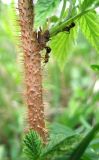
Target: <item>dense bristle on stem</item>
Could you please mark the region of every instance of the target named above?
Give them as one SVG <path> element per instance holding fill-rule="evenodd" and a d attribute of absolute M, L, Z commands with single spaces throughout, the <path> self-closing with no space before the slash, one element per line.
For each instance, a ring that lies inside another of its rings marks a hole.
<path fill-rule="evenodd" d="M 44 118 L 44 110 L 42 94 L 42 85 L 41 66 L 41 59 L 39 51 L 40 51 L 39 46 L 37 39 L 36 33 L 33 30 L 34 14 L 33 1 L 31 0 L 20 0 L 18 1 L 19 17 L 19 23 L 21 31 L 21 40 L 23 51 L 24 63 L 25 81 L 26 90 L 25 93 L 26 102 L 28 107 L 28 119 L 29 129 L 33 129 L 38 132 L 45 142 L 45 140 L 46 134 Z"/>

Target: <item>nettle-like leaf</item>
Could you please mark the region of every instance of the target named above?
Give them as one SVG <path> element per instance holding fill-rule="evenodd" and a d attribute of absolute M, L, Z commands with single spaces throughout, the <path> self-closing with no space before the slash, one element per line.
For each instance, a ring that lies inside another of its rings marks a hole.
<path fill-rule="evenodd" d="M 45 23 L 47 18 L 51 16 L 52 16 L 52 14 L 58 5 L 59 5 L 60 1 L 61 0 L 38 0 L 36 5 L 35 6 L 35 28 L 39 27 L 40 26 L 44 25 L 44 23 Z"/>
<path fill-rule="evenodd" d="M 99 1 L 97 0 L 84 0 L 81 6 L 81 9 L 84 10 L 88 8 L 93 7 L 93 8 L 96 7 Z"/>
<path fill-rule="evenodd" d="M 72 29 L 71 29 L 70 33 L 66 32 L 61 32 L 55 36 L 53 37 L 52 38 L 50 42 L 50 46 L 52 50 L 52 53 L 55 57 L 61 69 L 63 69 L 65 64 L 67 61 L 67 60 L 71 54 L 72 52 L 74 42 L 77 36 L 77 27 L 76 27 Z"/>
<path fill-rule="evenodd" d="M 81 30 L 85 36 L 92 45 L 96 50 L 98 53 L 99 51 L 99 25 L 98 27 L 99 23 L 99 16 L 94 12 L 88 12 L 88 13 L 82 16 L 80 20 L 80 26 Z"/>
<path fill-rule="evenodd" d="M 50 140 L 49 142 L 43 150 L 42 153 L 42 158 L 47 157 L 49 159 L 51 159 L 51 157 L 55 158 L 56 157 L 64 155 L 67 151 L 69 155 L 71 152 L 77 144 L 80 138 L 80 136 L 76 133 L 73 131 L 70 132 L 65 134 L 51 134 L 50 136 Z"/>
<path fill-rule="evenodd" d="M 26 134 L 24 140 L 23 147 L 24 147 L 23 151 L 26 158 L 27 156 L 28 160 L 35 160 L 39 159 L 41 153 L 42 147 L 42 143 L 43 145 L 42 140 L 38 134 L 38 133 L 32 130 L 30 130 L 29 133 Z"/>

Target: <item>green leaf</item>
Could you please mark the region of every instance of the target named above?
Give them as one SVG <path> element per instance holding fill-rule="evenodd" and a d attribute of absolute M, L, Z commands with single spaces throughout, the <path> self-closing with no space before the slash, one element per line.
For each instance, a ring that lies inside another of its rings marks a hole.
<path fill-rule="evenodd" d="M 59 123 L 54 122 L 54 123 L 49 126 L 50 135 L 51 134 L 55 134 L 55 135 L 60 133 L 65 135 L 73 131 L 72 130 L 72 129 L 66 126 Z"/>
<path fill-rule="evenodd" d="M 56 8 L 59 4 L 60 0 L 38 0 L 36 5 L 35 6 L 35 24 L 34 24 L 36 29 L 38 27 L 44 25 L 44 23 L 45 23 L 47 18 L 52 16 L 52 14 Z"/>
<path fill-rule="evenodd" d="M 49 129 L 51 129 L 50 138 L 48 143 L 42 151 L 42 157 L 44 160 L 44 157 L 49 157 L 47 158 L 53 157 L 53 158 L 61 156 L 68 151 L 68 154 L 78 142 L 78 139 L 80 139 L 80 137 L 76 131 L 73 131 L 67 127 L 64 126 L 59 124 L 55 124 Z M 57 128 L 58 127 L 60 128 Z"/>
<path fill-rule="evenodd" d="M 98 154 L 93 148 L 88 147 L 88 148 L 83 156 L 81 160 L 98 160 L 99 155 Z"/>
<path fill-rule="evenodd" d="M 88 40 L 96 50 L 98 53 L 99 51 L 99 16 L 94 12 L 88 12 L 87 14 L 83 15 L 80 19 L 80 27 L 83 33 Z"/>
<path fill-rule="evenodd" d="M 81 6 L 81 9 L 84 10 L 91 7 L 93 7 L 93 10 L 94 8 L 97 7 L 98 4 L 99 3 L 99 0 L 84 0 Z M 94 6 L 94 7 L 93 6 Z"/>
<path fill-rule="evenodd" d="M 63 69 L 65 64 L 66 64 L 67 60 L 72 52 L 74 41 L 77 35 L 77 31 L 76 27 L 70 30 L 70 34 L 67 32 L 61 32 L 55 36 L 53 37 L 52 38 L 50 42 L 50 46 L 52 50 L 52 53 L 55 57 L 61 69 Z"/>
<path fill-rule="evenodd" d="M 87 148 L 89 144 L 95 136 L 98 131 L 99 131 L 99 124 L 96 124 L 92 130 L 85 136 L 78 146 L 77 146 L 72 154 L 68 160 L 79 160 L 82 156 Z"/>
<path fill-rule="evenodd" d="M 54 23 L 58 21 L 60 19 L 56 16 L 52 16 L 51 18 L 50 16 L 50 21 Z"/>
<path fill-rule="evenodd" d="M 42 141 L 40 137 L 37 132 L 36 132 L 32 130 L 30 130 L 29 133 L 26 134 L 23 143 L 24 141 L 23 146 L 24 147 L 23 151 L 25 155 L 28 159 L 29 160 L 38 160 L 36 159 L 40 160 L 39 159 L 41 153 L 42 147 Z"/>
<path fill-rule="evenodd" d="M 91 68 L 95 71 L 99 71 L 99 65 L 94 64 L 90 66 L 92 67 Z"/>

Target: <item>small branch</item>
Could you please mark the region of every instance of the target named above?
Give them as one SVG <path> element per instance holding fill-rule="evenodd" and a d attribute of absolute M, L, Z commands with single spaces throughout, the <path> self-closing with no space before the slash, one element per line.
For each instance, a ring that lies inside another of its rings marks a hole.
<path fill-rule="evenodd" d="M 63 3 L 63 4 L 60 16 L 59 22 L 61 22 L 62 19 L 65 11 L 66 3 L 67 0 L 64 0 Z"/>
<path fill-rule="evenodd" d="M 68 20 L 66 20 L 60 24 L 58 24 L 58 25 L 53 27 L 49 30 L 50 34 L 50 38 L 51 37 L 62 31 L 67 25 L 79 18 L 83 15 L 92 10 L 92 8 L 90 9 L 88 9 L 76 15 Z"/>

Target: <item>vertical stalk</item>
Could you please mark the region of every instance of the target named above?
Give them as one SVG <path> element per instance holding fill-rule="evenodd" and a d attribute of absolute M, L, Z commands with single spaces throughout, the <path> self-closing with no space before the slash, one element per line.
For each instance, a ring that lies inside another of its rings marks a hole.
<path fill-rule="evenodd" d="M 41 66 L 41 59 L 40 52 L 39 54 L 40 48 L 37 39 L 36 33 L 33 30 L 34 16 L 34 12 L 33 1 L 31 0 L 18 0 L 19 18 L 19 22 L 21 30 L 21 39 L 23 51 L 24 60 L 25 84 L 26 89 L 25 94 L 26 101 L 28 108 L 28 119 L 29 129 L 33 129 L 38 132 L 45 142 L 46 133 L 45 130 L 44 113 L 44 109 L 42 95 L 42 85 Z"/>

